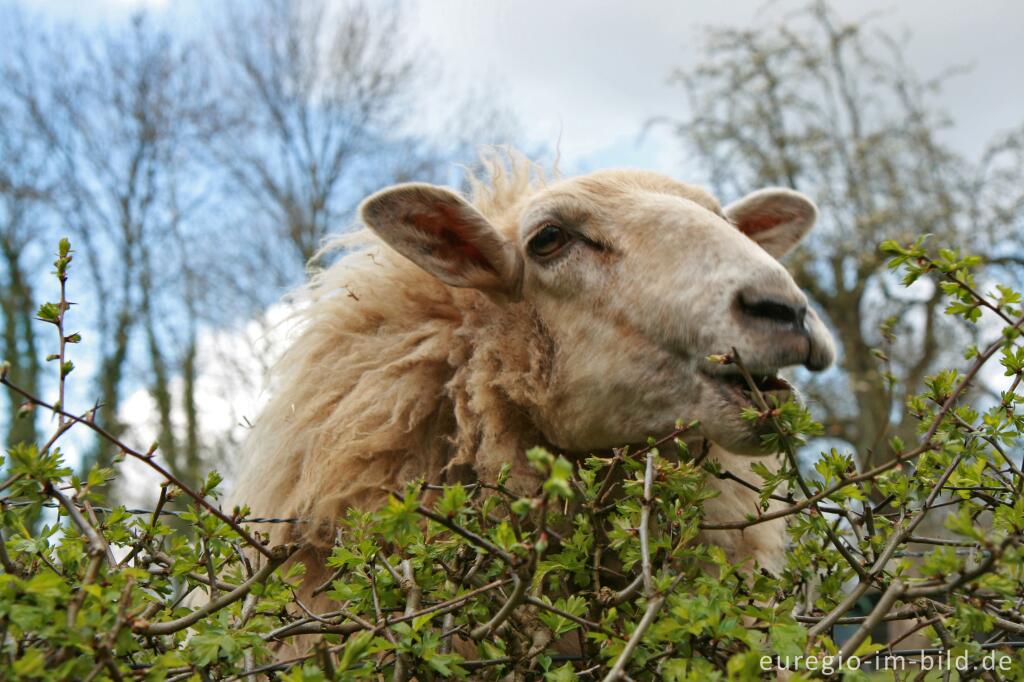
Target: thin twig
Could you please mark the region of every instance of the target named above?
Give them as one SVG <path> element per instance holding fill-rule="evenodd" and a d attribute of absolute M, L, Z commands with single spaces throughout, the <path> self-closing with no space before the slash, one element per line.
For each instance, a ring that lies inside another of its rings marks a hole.
<path fill-rule="evenodd" d="M 834 494 L 842 489 L 855 484 L 876 479 L 881 474 L 914 459 L 924 453 L 937 447 L 931 442 L 941 423 L 962 393 L 966 390 L 982 367 L 1004 345 L 1005 341 L 1001 338 L 992 342 L 975 359 L 968 371 L 947 398 L 934 416 L 929 428 L 920 440 L 920 445 L 912 450 L 897 454 L 890 460 L 858 475 L 846 477 L 823 489 L 809 498 L 801 500 L 788 508 L 764 514 L 756 518 L 716 523 L 701 524 L 701 530 L 743 530 L 749 527 L 799 513 L 813 504 Z M 1024 315 L 1014 323 L 1012 330 L 1018 330 L 1024 323 Z"/>
<path fill-rule="evenodd" d="M 415 613 L 420 607 L 420 602 L 422 591 L 415 579 L 412 563 L 409 559 L 405 559 L 401 562 L 402 576 L 396 576 L 401 587 L 406 597 L 406 604 L 404 615 L 408 617 Z M 398 656 L 395 663 L 391 682 L 404 682 L 408 677 L 408 662 L 406 656 Z M 384 559 L 386 565 L 390 568 L 390 564 Z"/>
<path fill-rule="evenodd" d="M 654 453 L 648 451 L 646 461 L 640 527 L 641 559 L 644 593 L 648 603 L 644 614 L 612 668 L 604 678 L 604 682 L 616 682 L 624 677 L 625 668 L 647 630 L 657 616 L 665 602 L 667 595 L 655 593 L 648 538 L 651 508 L 653 504 Z M 684 575 L 680 574 L 673 582 L 673 588 Z"/>
<path fill-rule="evenodd" d="M 267 562 L 250 578 L 231 591 L 210 602 L 182 617 L 169 621 L 150 623 L 138 619 L 133 625 L 132 629 L 140 634 L 153 636 L 171 634 L 187 628 L 213 613 L 244 597 L 256 585 L 265 582 L 278 567 L 282 564 L 297 550 L 297 546 L 278 546 L 271 551 L 271 555 Z"/>
<path fill-rule="evenodd" d="M 881 597 L 869 615 L 855 632 L 840 648 L 840 656 L 847 659 L 854 652 L 880 622 L 884 616 L 895 602 L 903 596 L 904 586 L 899 578 L 893 580 Z"/>
<path fill-rule="evenodd" d="M 463 537 L 489 553 L 497 557 L 510 566 L 517 566 L 521 563 L 518 558 L 495 545 L 481 536 L 469 530 L 420 505 L 416 511 L 421 515 L 443 526 L 453 532 Z M 400 501 L 405 499 L 398 492 L 392 492 Z"/>
<path fill-rule="evenodd" d="M 0 383 L 17 393 L 33 404 L 84 425 L 118 448 L 127 455 L 143 463 L 154 470 L 190 497 L 198 504 L 230 527 L 245 540 L 247 544 L 265 556 L 268 560 L 272 558 L 272 551 L 252 537 L 236 520 L 225 514 L 153 458 L 132 448 L 91 419 L 84 418 L 66 411 L 61 407 L 55 406 L 40 399 L 2 377 Z"/>
<path fill-rule="evenodd" d="M 513 574 L 513 590 L 509 597 L 495 615 L 487 622 L 474 628 L 470 634 L 472 639 L 479 640 L 490 636 L 511 614 L 513 610 L 523 602 L 530 580 L 525 580 L 517 574 Z"/>

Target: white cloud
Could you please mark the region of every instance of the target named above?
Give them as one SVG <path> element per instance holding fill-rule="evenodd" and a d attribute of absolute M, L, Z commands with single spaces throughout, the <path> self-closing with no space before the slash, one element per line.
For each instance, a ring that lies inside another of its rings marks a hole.
<path fill-rule="evenodd" d="M 470 88 L 488 82 L 519 115 L 530 141 L 560 147 L 566 170 L 592 159 L 607 165 L 641 165 L 686 176 L 685 160 L 667 133 L 647 138 L 644 144 L 634 143 L 644 123 L 652 117 L 682 113 L 685 105 L 680 89 L 668 83 L 673 69 L 695 65 L 701 28 L 710 25 L 755 26 L 760 22 L 776 23 L 791 9 L 807 5 L 804 0 L 734 0 L 725 4 L 656 0 L 628 3 L 534 0 L 446 0 L 440 3 L 421 0 L 412 6 L 412 44 L 427 43 L 445 80 Z M 910 31 L 905 45 L 910 63 L 925 77 L 954 66 L 970 65 L 969 74 L 950 81 L 940 101 L 959 124 L 947 136 L 961 150 L 973 154 L 994 133 L 1020 124 L 1024 110 L 1024 90 L 1010 85 L 1017 80 L 1013 68 L 1024 61 L 1024 41 L 1019 40 L 1024 4 L 1008 0 L 973 3 L 967 11 L 959 0 L 864 0 L 858 3 L 836 3 L 844 19 L 855 20 L 868 16 L 891 32 Z M 65 19 L 93 24 L 115 20 L 142 8 L 164 14 L 185 33 L 195 33 L 211 6 L 194 0 L 100 0 L 88 3 L 71 0 L 52 0 L 34 8 Z"/>
<path fill-rule="evenodd" d="M 763 0 L 737 0 L 727 3 L 703 3 L 654 0 L 631 3 L 595 3 L 589 0 L 554 2 L 545 0 L 448 0 L 443 3 L 421 1 L 417 7 L 414 33 L 436 49 L 445 72 L 461 83 L 491 82 L 519 115 L 531 139 L 553 146 L 558 141 L 567 168 L 580 161 L 599 158 L 604 165 L 639 165 L 686 174 L 684 161 L 668 135 L 653 137 L 641 146 L 633 142 L 645 121 L 654 116 L 680 114 L 685 106 L 680 89 L 668 83 L 673 68 L 695 64 L 700 27 L 711 25 L 753 26 L 769 17 L 774 24 L 788 9 L 806 5 L 802 0 L 768 3 Z M 911 64 L 927 77 L 955 65 L 974 65 L 969 75 L 952 80 L 941 101 L 959 123 L 949 138 L 965 152 L 974 153 L 995 132 L 1020 123 L 1024 112 L 1024 91 L 1006 85 L 1016 81 L 1012 66 L 1024 62 L 1024 43 L 1018 39 L 1024 5 L 1007 0 L 972 4 L 968 12 L 955 0 L 867 0 L 837 5 L 845 18 L 853 20 L 875 13 L 877 22 L 891 31 L 911 30 L 911 37 L 906 46 Z"/>
<path fill-rule="evenodd" d="M 659 0 L 631 3 L 595 3 L 589 0 L 515 0 L 422 2 L 414 7 L 413 34 L 434 49 L 444 75 L 460 84 L 491 83 L 518 115 L 530 139 L 560 149 L 565 169 L 639 165 L 687 177 L 686 160 L 672 138 L 662 130 L 640 139 L 642 124 L 653 116 L 681 113 L 685 105 L 679 90 L 667 82 L 673 67 L 694 65 L 700 27 L 708 24 L 754 25 L 765 0 L 735 0 L 729 3 L 702 3 Z M 926 76 L 955 65 L 972 64 L 970 75 L 951 80 L 940 101 L 960 124 L 948 137 L 957 147 L 971 154 L 994 133 L 1020 123 L 1024 115 L 1024 90 L 1010 85 L 1018 79 L 1012 69 L 1024 61 L 1024 41 L 1018 39 L 1024 4 L 1006 0 L 972 4 L 968 9 L 955 0 L 868 0 L 840 5 L 844 16 L 853 19 L 881 10 L 879 22 L 890 30 L 909 29 L 913 37 L 906 45 L 911 64 Z M 280 345 L 281 336 L 263 337 L 267 324 L 283 317 L 283 308 L 273 308 L 264 320 L 252 321 L 237 329 L 205 333 L 200 340 L 200 385 L 198 390 L 203 432 L 226 442 L 237 442 L 243 417 L 254 418 L 261 402 L 260 390 L 265 367 Z M 100 24 L 142 8 L 177 14 L 183 31 L 193 31 L 204 7 L 196 2 L 169 3 L 165 0 L 102 0 L 96 3 L 56 0 L 38 8 L 61 18 Z M 146 391 L 138 390 L 127 399 L 121 417 L 137 428 L 138 444 L 152 441 L 156 410 Z M 770 15 L 777 18 L 785 8 L 805 4 L 799 0 L 771 3 Z M 997 368 L 983 377 L 991 386 L 1003 385 Z"/>
<path fill-rule="evenodd" d="M 270 307 L 260 319 L 247 321 L 235 327 L 200 332 L 197 343 L 197 378 L 195 399 L 199 409 L 198 420 L 201 440 L 233 454 L 245 433 L 246 425 L 255 419 L 267 397 L 263 389 L 268 370 L 284 351 L 294 327 L 289 317 L 292 308 L 280 302 Z M 132 442 L 144 449 L 157 438 L 159 431 L 159 413 L 156 403 L 146 388 L 138 388 L 122 402 L 119 417 L 128 427 Z M 160 478 L 144 465 L 129 460 L 122 466 L 124 477 L 121 483 L 126 497 L 137 504 L 145 504 L 156 495 Z M 183 380 L 177 375 L 170 382 L 170 392 L 173 397 L 172 422 L 179 439 L 185 433 L 186 421 L 182 408 Z M 229 461 L 207 463 L 226 476 L 231 476 Z"/>

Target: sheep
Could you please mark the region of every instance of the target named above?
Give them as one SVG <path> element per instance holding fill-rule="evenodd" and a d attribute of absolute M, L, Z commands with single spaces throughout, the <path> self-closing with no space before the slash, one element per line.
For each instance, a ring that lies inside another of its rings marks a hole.
<path fill-rule="evenodd" d="M 532 445 L 575 456 L 602 452 L 670 431 L 678 419 L 699 420 L 699 433 L 726 470 L 744 471 L 752 458 L 777 459 L 762 443 L 762 426 L 739 417 L 750 398 L 733 367 L 714 364 L 707 357 L 735 347 L 766 394 L 782 400 L 795 390 L 776 371 L 796 364 L 821 371 L 834 360 L 830 333 L 779 260 L 815 224 L 816 208 L 807 197 L 789 189 L 761 189 L 723 208 L 707 191 L 651 171 L 606 170 L 566 179 L 551 179 L 518 153 L 486 158 L 484 175 L 470 177 L 471 200 L 445 187 L 418 183 L 395 185 L 366 198 L 358 211 L 364 228 L 325 248 L 346 247 L 346 255 L 311 278 L 295 297 L 300 330 L 271 375 L 271 398 L 246 439 L 241 473 L 230 503 L 247 505 L 258 515 L 304 518 L 303 526 L 269 527 L 275 541 L 302 541 L 307 589 L 327 577 L 323 563 L 336 521 L 347 508 L 373 509 L 412 478 L 439 484 L 471 476 L 492 480 L 506 462 L 512 467 L 508 486 L 526 492 L 538 483 L 523 454 Z M 775 572 L 782 568 L 785 537 L 783 520 L 763 524 L 756 533 L 706 532 L 701 541 L 719 545 L 731 559 Z M 731 519 L 756 507 L 757 493 L 731 481 L 710 479 L 719 496 L 705 502 L 708 521 Z"/>

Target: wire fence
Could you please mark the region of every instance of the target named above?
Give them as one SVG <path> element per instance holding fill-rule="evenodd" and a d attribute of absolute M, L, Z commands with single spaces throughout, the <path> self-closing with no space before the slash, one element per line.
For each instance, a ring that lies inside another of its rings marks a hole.
<path fill-rule="evenodd" d="M 238 521 L 242 523 L 261 523 L 272 524 L 279 523 L 298 524 L 307 523 L 308 519 L 294 518 L 264 517 L 247 517 Z M 157 510 L 134 508 L 114 508 L 95 506 L 88 507 L 98 513 L 110 514 L 117 510 L 121 510 L 130 514 L 143 516 L 145 515 L 152 516 Z M 159 511 L 159 516 L 170 516 L 180 518 L 185 512 L 165 509 Z M 5 501 L 0 504 L 12 507 L 22 507 L 34 504 L 30 502 L 9 502 Z M 54 502 L 45 502 L 38 506 L 55 509 L 61 506 Z M 84 505 L 76 503 L 80 508 L 85 509 Z"/>

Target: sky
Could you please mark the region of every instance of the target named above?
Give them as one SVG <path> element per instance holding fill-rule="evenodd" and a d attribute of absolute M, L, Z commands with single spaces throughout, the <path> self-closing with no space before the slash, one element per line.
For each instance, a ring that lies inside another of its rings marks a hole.
<path fill-rule="evenodd" d="M 668 82 L 673 68 L 694 65 L 702 28 L 712 24 L 751 27 L 783 20 L 788 10 L 804 5 L 790 0 L 734 0 L 716 3 L 692 0 L 636 0 L 628 3 L 599 0 L 423 0 L 411 3 L 411 44 L 425 45 L 424 56 L 447 77 L 468 84 L 484 83 L 492 87 L 517 114 L 529 143 L 559 149 L 564 168 L 578 170 L 616 166 L 637 166 L 685 176 L 688 163 L 665 129 L 641 134 L 650 118 L 685 111 L 681 90 Z M 1024 122 L 1024 89 L 1013 85 L 1024 62 L 1024 3 L 1006 0 L 966 3 L 961 0 L 849 0 L 835 4 L 845 18 L 856 19 L 870 15 L 889 32 L 911 32 L 906 45 L 908 59 L 925 77 L 955 66 L 969 66 L 969 73 L 954 78 L 938 101 L 958 123 L 948 139 L 961 152 L 975 155 L 994 134 Z M 167 15 L 186 27 L 202 20 L 202 4 L 189 0 L 45 0 L 31 6 L 65 20 L 88 22 L 118 21 L 139 8 Z"/>
<path fill-rule="evenodd" d="M 641 134 L 651 117 L 686 113 L 681 90 L 669 82 L 672 70 L 695 65 L 701 31 L 710 24 L 749 27 L 781 21 L 788 11 L 805 3 L 796 1 L 733 0 L 715 3 L 690 0 L 635 0 L 631 3 L 595 0 L 410 0 L 410 45 L 422 46 L 423 57 L 451 83 L 489 86 L 517 116 L 528 145 L 559 150 L 562 170 L 576 171 L 619 166 L 644 167 L 689 180 L 696 171 L 665 128 Z M 1024 122 L 1024 89 L 1013 85 L 1024 62 L 1024 3 L 1007 0 L 986 0 L 969 4 L 956 0 L 850 0 L 835 3 L 844 17 L 852 20 L 874 14 L 876 24 L 890 32 L 909 31 L 905 52 L 912 66 L 925 78 L 956 66 L 969 66 L 967 73 L 953 78 L 936 102 L 958 123 L 946 139 L 962 153 L 975 156 L 992 136 Z M 204 27 L 203 3 L 193 0 L 45 0 L 25 5 L 57 20 L 99 25 L 122 22 L 142 7 L 186 30 Z M 210 421 L 236 425 L 241 414 L 252 418 L 259 400 L 254 394 L 217 400 L 218 384 L 215 377 L 204 377 L 205 413 Z M 126 402 L 134 414 L 122 416 L 137 425 L 149 422 L 154 406 L 144 391 L 137 391 Z M 237 340 L 231 333 L 210 333 L 202 344 L 212 347 Z"/>
<path fill-rule="evenodd" d="M 681 90 L 668 82 L 672 67 L 695 64 L 701 29 L 710 25 L 752 26 L 781 20 L 788 10 L 804 3 L 739 0 L 716 2 L 638 0 L 634 2 L 522 0 L 447 0 L 418 6 L 419 29 L 441 53 L 443 63 L 466 79 L 495 78 L 532 134 L 545 141 L 560 139 L 564 157 L 591 165 L 641 165 L 676 173 L 686 164 L 665 134 L 651 134 L 640 144 L 639 128 L 652 117 L 685 111 Z M 954 79 L 941 102 L 961 124 L 952 140 L 965 153 L 973 153 L 996 131 L 1024 122 L 1024 89 L 1010 86 L 1015 72 L 1024 62 L 1024 3 L 995 0 L 968 4 L 946 0 L 862 0 L 837 4 L 844 17 L 853 19 L 871 14 L 888 30 L 913 32 L 907 47 L 910 63 L 927 77 L 955 65 L 972 65 L 970 74 Z"/>

